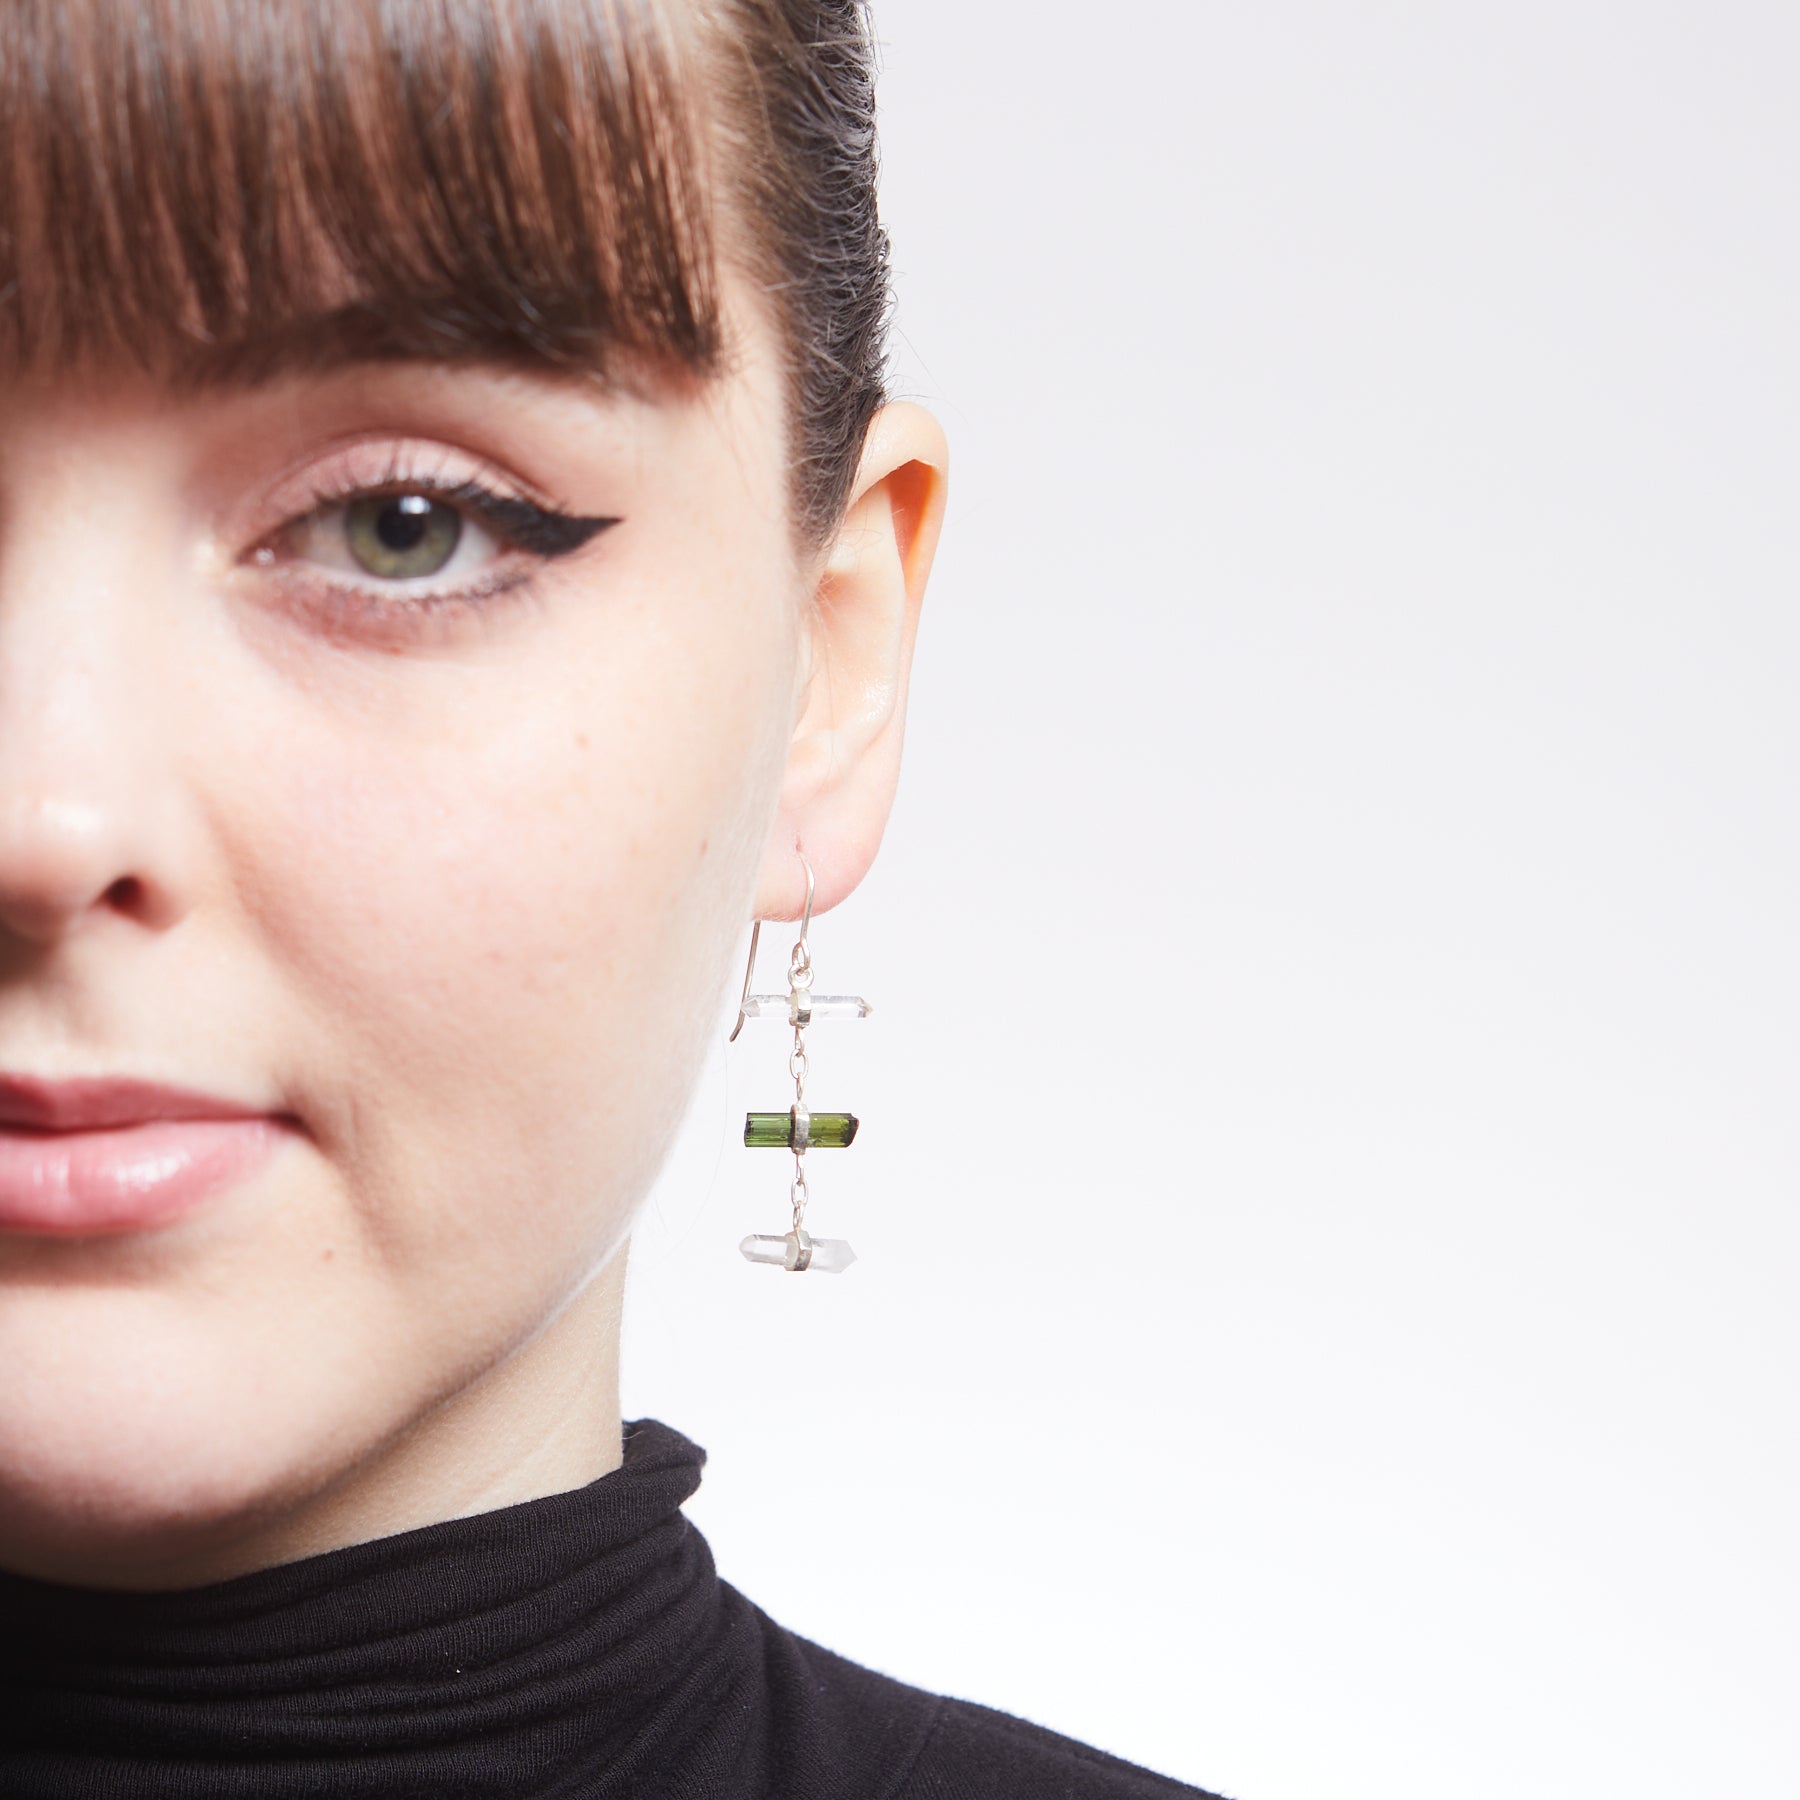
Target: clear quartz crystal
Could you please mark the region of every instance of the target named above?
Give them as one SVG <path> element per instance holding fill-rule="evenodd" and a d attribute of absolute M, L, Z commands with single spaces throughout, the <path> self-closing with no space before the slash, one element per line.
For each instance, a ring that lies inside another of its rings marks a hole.
<path fill-rule="evenodd" d="M 740 1243 L 740 1252 L 750 1262 L 785 1268 L 792 1267 L 797 1253 L 793 1233 L 786 1236 L 748 1235 Z M 848 1241 L 810 1238 L 811 1256 L 807 1269 L 830 1273 L 843 1273 L 856 1259 L 856 1254 Z"/>
<path fill-rule="evenodd" d="M 873 1010 L 868 1002 L 860 997 L 815 995 L 810 998 L 812 1020 L 832 1018 L 865 1018 Z M 777 1017 L 792 1023 L 792 1013 L 789 994 L 754 994 L 744 999 L 743 1010 L 746 1019 Z"/>

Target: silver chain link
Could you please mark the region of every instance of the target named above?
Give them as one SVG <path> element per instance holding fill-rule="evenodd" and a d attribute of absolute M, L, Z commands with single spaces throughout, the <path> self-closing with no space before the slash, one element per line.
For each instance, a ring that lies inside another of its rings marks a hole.
<path fill-rule="evenodd" d="M 807 937 L 807 922 L 803 920 L 800 936 L 792 948 L 789 965 L 790 1005 L 794 993 L 810 989 L 813 974 Z M 794 1043 L 789 1059 L 790 1073 L 795 1083 L 795 1107 L 804 1109 L 806 1104 L 805 1091 L 809 1064 L 805 1038 L 806 1026 L 797 1024 L 794 1028 Z M 794 1150 L 794 1174 L 791 1189 L 792 1218 L 791 1233 L 801 1234 L 806 1206 L 809 1196 L 804 1167 L 805 1145 Z"/>
<path fill-rule="evenodd" d="M 809 1196 L 804 1170 L 798 1154 L 796 1160 L 796 1171 L 791 1188 L 790 1198 L 792 1209 L 791 1232 L 800 1233 Z"/>

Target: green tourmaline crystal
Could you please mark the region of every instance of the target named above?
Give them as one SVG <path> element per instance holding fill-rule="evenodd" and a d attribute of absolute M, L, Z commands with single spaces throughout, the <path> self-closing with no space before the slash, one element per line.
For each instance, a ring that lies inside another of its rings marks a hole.
<path fill-rule="evenodd" d="M 745 1146 L 791 1148 L 793 1119 L 790 1112 L 747 1113 L 744 1140 Z M 809 1148 L 841 1148 L 852 1144 L 860 1123 L 854 1114 L 813 1112 L 810 1116 Z"/>

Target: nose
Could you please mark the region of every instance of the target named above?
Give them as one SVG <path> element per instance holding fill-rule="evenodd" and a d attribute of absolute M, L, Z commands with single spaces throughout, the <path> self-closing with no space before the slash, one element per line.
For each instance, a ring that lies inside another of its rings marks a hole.
<path fill-rule="evenodd" d="M 165 928 L 186 911 L 188 885 L 180 831 L 153 644 L 123 568 L 96 568 L 88 530 L 56 530 L 54 510 L 37 509 L 29 543 L 10 530 L 0 544 L 0 963 L 11 962 L 21 947 L 45 948 L 105 917 Z"/>
<path fill-rule="evenodd" d="M 109 911 L 158 926 L 172 922 L 173 910 L 167 903 L 168 889 L 136 865 L 149 860 L 132 852 L 115 812 L 104 803 L 51 793 L 15 794 L 9 781 L 6 804 L 0 811 L 0 946 L 12 941 L 43 948 L 67 936 L 78 922 L 97 911 Z"/>

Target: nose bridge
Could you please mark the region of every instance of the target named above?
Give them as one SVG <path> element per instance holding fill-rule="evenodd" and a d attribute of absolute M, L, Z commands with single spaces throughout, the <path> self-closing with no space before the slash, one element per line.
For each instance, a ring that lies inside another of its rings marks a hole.
<path fill-rule="evenodd" d="M 166 911 L 173 893 L 169 870 L 162 867 L 169 798 L 161 774 L 170 766 L 155 635 L 149 613 L 162 559 L 142 526 L 143 510 L 115 488 L 109 512 L 103 468 L 53 456 L 36 465 L 35 478 L 7 479 L 0 500 L 0 934 L 49 942 L 102 902 L 140 913 L 147 907 Z"/>

